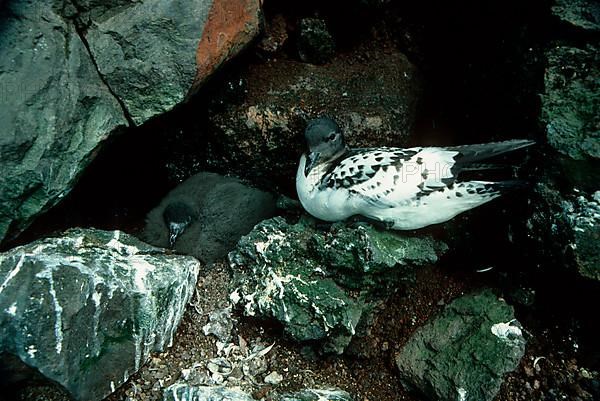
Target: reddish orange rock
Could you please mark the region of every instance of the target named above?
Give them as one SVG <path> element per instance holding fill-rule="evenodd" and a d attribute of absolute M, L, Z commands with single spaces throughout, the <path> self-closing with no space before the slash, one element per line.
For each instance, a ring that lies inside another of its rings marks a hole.
<path fill-rule="evenodd" d="M 197 72 L 190 94 L 195 93 L 205 80 L 222 64 L 234 56 L 248 44 L 258 33 L 260 29 L 261 8 L 262 0 L 215 0 L 209 13 L 208 20 L 204 28 L 196 53 Z"/>

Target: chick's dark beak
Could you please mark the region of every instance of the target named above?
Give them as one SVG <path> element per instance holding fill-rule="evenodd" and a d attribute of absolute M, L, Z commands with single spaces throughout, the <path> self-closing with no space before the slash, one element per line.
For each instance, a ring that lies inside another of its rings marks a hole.
<path fill-rule="evenodd" d="M 177 239 L 185 230 L 188 224 L 186 223 L 170 223 L 169 226 L 169 244 L 171 249 L 173 249 L 175 245 L 175 243 Z"/>
<path fill-rule="evenodd" d="M 316 152 L 311 152 L 307 154 L 306 162 L 304 172 L 306 177 L 307 177 L 309 173 L 316 164 L 320 156 L 320 153 Z"/>

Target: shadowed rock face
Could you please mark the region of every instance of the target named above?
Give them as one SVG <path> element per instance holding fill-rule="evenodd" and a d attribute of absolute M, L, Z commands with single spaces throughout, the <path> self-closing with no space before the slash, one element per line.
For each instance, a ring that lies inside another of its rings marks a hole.
<path fill-rule="evenodd" d="M 102 399 L 123 383 L 143 365 L 152 351 L 162 351 L 172 343 L 173 336 L 195 287 L 199 266 L 198 261 L 190 257 L 169 254 L 118 231 L 73 229 L 67 232 L 61 237 L 44 239 L 0 254 L 0 351 L 12 353 L 47 377 L 61 384 L 78 400 L 93 401 Z"/>
<path fill-rule="evenodd" d="M 563 154 L 576 160 L 595 159 L 600 159 L 600 95 L 597 90 L 600 85 L 600 53 L 598 47 L 589 45 L 583 48 L 579 48 L 562 46 L 553 48 L 547 52 L 548 64 L 545 75 L 545 92 L 542 98 L 542 120 L 545 126 L 549 144 Z"/>
<path fill-rule="evenodd" d="M 197 90 L 218 67 L 239 52 L 258 33 L 261 13 L 259 0 L 228 2 L 220 0 L 165 1 L 159 0 L 101 2 L 96 0 L 54 1 L 50 4 L 34 1 L 10 1 L 0 12 L 0 103 L 0 225 L 0 240 L 18 234 L 39 214 L 53 206 L 70 191 L 81 172 L 92 160 L 106 138 L 126 125 L 139 125 L 154 117 L 172 109 Z"/>
<path fill-rule="evenodd" d="M 370 146 L 402 146 L 408 143 L 408 139 L 415 122 L 417 106 L 421 95 L 420 75 L 416 67 L 401 53 L 391 48 L 377 53 L 377 58 L 371 59 L 367 49 L 357 48 L 348 53 L 336 54 L 328 64 L 318 66 L 287 59 L 253 65 L 242 76 L 248 87 L 241 90 L 235 101 L 227 102 L 220 111 L 209 113 L 207 126 L 213 127 L 211 134 L 218 142 L 223 155 L 222 160 L 239 176 L 251 171 L 253 181 L 284 183 L 294 176 L 300 155 L 306 148 L 301 134 L 310 118 L 326 115 L 334 118 L 344 132 L 348 141 L 353 147 Z"/>

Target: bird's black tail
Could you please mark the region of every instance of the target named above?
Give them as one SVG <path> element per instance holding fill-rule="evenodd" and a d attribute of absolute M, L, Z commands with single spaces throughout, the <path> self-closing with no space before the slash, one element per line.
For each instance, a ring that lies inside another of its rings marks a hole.
<path fill-rule="evenodd" d="M 530 188 L 532 184 L 531 182 L 523 180 L 504 180 L 506 181 L 501 181 L 489 184 L 491 189 L 496 192 L 503 194 L 520 190 L 524 190 Z"/>
<path fill-rule="evenodd" d="M 469 164 L 490 158 L 506 153 L 534 145 L 535 141 L 524 139 L 515 139 L 506 141 L 481 144 L 455 146 L 447 149 L 458 151 L 460 153 L 454 157 L 457 165 L 465 166 Z"/>

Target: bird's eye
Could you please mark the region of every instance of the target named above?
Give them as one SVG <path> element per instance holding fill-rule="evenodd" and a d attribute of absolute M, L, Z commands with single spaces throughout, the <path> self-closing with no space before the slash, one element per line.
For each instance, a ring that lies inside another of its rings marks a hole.
<path fill-rule="evenodd" d="M 327 141 L 331 141 L 335 139 L 336 135 L 337 134 L 332 134 L 326 138 Z"/>

